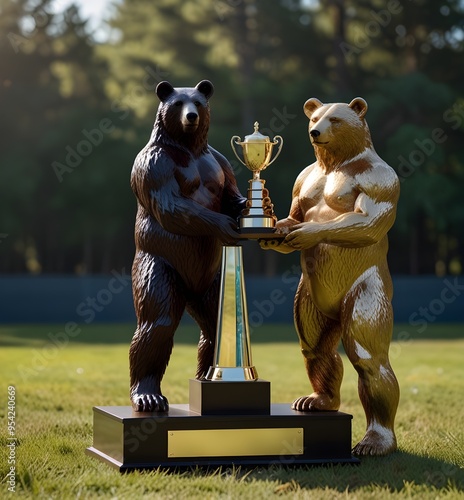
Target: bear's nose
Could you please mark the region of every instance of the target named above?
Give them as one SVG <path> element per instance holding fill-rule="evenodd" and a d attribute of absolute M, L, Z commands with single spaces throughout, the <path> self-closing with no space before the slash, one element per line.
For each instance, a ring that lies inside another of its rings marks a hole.
<path fill-rule="evenodd" d="M 189 122 L 191 123 L 195 122 L 198 116 L 196 113 L 190 112 L 191 113 L 187 113 L 186 117 Z"/>
<path fill-rule="evenodd" d="M 316 138 L 319 136 L 320 136 L 320 132 L 317 130 L 311 130 L 310 133 L 311 137 Z"/>

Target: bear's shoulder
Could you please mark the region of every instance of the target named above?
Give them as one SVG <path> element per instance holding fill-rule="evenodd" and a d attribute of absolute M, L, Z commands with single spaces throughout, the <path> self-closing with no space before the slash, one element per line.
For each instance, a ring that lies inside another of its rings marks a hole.
<path fill-rule="evenodd" d="M 349 174 L 354 176 L 355 175 L 370 171 L 374 169 L 380 169 L 393 170 L 385 161 L 381 159 L 372 146 L 366 146 L 362 152 L 355 156 L 345 161 L 342 165 L 342 169 Z"/>
<path fill-rule="evenodd" d="M 157 170 L 169 167 L 169 168 L 173 168 L 177 166 L 182 167 L 188 167 L 191 160 L 192 156 L 188 150 L 171 143 L 162 141 L 159 142 L 151 141 L 140 151 L 135 160 L 134 164 L 134 168 L 139 168 L 147 170 Z"/>
<path fill-rule="evenodd" d="M 393 168 L 380 158 L 373 148 L 369 148 L 350 162 L 347 163 L 345 171 L 356 179 L 358 183 L 366 188 L 379 188 L 396 191 L 399 191 L 399 182 L 398 177 Z"/>
<path fill-rule="evenodd" d="M 139 152 L 134 161 L 131 173 L 131 184 L 134 191 L 155 188 L 167 176 L 173 176 L 176 165 L 171 157 L 164 147 L 160 146 L 147 145 Z"/>

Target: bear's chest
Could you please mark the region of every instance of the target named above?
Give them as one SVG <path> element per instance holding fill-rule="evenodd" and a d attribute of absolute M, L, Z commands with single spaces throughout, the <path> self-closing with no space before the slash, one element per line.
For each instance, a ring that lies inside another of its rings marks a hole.
<path fill-rule="evenodd" d="M 220 203 L 225 181 L 225 176 L 221 167 L 211 154 L 208 153 L 196 159 L 192 159 L 189 163 L 187 167 L 179 167 L 176 171 L 175 176 L 179 186 L 182 195 L 193 200 L 206 207 L 212 209 L 217 209 L 220 205 Z"/>
<path fill-rule="evenodd" d="M 305 180 L 300 191 L 299 203 L 305 216 L 305 221 L 320 221 L 329 219 L 342 213 L 353 211 L 355 202 L 359 192 L 354 177 L 348 175 L 343 172 L 333 172 L 326 174 L 320 169 L 314 169 Z"/>

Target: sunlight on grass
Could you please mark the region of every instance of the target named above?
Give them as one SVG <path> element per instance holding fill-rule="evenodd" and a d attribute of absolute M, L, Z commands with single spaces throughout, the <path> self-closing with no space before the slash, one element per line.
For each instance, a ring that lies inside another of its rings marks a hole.
<path fill-rule="evenodd" d="M 47 336 L 60 330 L 55 326 L 0 328 L 0 342 L 3 346 L 0 372 L 5 394 L 9 384 L 16 387 L 17 407 L 17 496 L 21 498 L 163 498 L 266 498 L 273 496 L 296 498 L 462 498 L 464 485 L 463 406 L 464 381 L 462 375 L 464 340 L 457 335 L 449 340 L 411 340 L 392 344 L 392 363 L 400 383 L 402 394 L 396 421 L 399 451 L 387 457 L 363 459 L 361 466 L 302 467 L 291 469 L 281 467 L 257 468 L 247 471 L 234 467 L 205 472 L 198 470 L 176 473 L 157 470 L 123 475 L 85 454 L 84 450 L 92 443 L 92 407 L 96 405 L 128 405 L 128 347 L 132 331 L 128 325 L 95 325 L 79 338 L 57 347 Z M 274 325 L 254 336 L 265 336 L 273 341 L 253 340 L 253 360 L 260 377 L 271 381 L 273 402 L 289 402 L 310 390 L 292 325 Z M 196 363 L 195 328 L 188 326 L 180 331 L 163 384 L 164 392 L 172 404 L 188 402 L 188 379 L 194 376 Z M 345 368 L 341 410 L 353 415 L 353 445 L 364 435 L 365 418 L 357 393 L 357 376 L 343 354 Z M 2 458 L 0 473 L 5 478 L 8 466 Z M 7 417 L 5 406 L 0 409 L 0 416 Z M 6 441 L 2 431 L 1 443 L 5 447 Z"/>

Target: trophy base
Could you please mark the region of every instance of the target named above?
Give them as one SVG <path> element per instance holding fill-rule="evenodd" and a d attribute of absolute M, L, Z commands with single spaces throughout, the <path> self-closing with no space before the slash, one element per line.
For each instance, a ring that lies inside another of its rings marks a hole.
<path fill-rule="evenodd" d="M 276 222 L 276 219 L 272 217 L 262 214 L 257 215 L 249 215 L 243 216 L 239 218 L 239 223 L 240 231 L 248 230 L 261 231 L 263 232 L 274 231 Z"/>
<path fill-rule="evenodd" d="M 213 381 L 233 381 L 237 382 L 242 381 L 254 381 L 258 379 L 257 369 L 253 366 L 222 367 L 215 366 L 210 368 L 206 376 L 206 380 Z"/>
<path fill-rule="evenodd" d="M 201 415 L 186 405 L 171 405 L 168 413 L 150 413 L 134 412 L 131 406 L 116 406 L 94 407 L 94 428 L 93 445 L 87 449 L 87 454 L 101 460 L 123 472 L 139 469 L 151 469 L 160 467 L 174 469 L 197 467 L 278 465 L 293 466 L 308 464 L 343 463 L 356 464 L 360 461 L 351 455 L 351 415 L 340 412 L 298 412 L 290 409 L 290 404 L 271 404 L 270 415 L 245 415 L 241 414 Z"/>
<path fill-rule="evenodd" d="M 267 230 L 262 228 L 258 229 L 253 229 L 240 229 L 239 232 L 240 233 L 239 240 L 261 240 L 259 239 L 268 240 L 281 240 L 285 239 L 286 235 L 279 233 L 274 233 L 275 229 Z"/>
<path fill-rule="evenodd" d="M 190 410 L 202 415 L 269 415 L 271 404 L 271 393 L 270 382 L 260 379 L 245 382 L 239 381 L 217 381 L 189 379 L 189 404 Z"/>
<path fill-rule="evenodd" d="M 275 222 L 273 218 L 265 216 L 247 216 L 239 219 L 239 227 L 240 239 L 256 240 L 259 239 L 275 239 L 280 240 L 285 238 L 285 234 L 276 233 Z"/>

